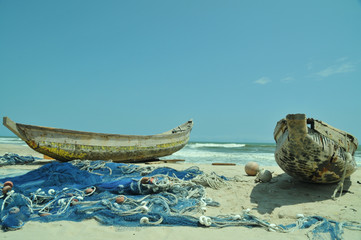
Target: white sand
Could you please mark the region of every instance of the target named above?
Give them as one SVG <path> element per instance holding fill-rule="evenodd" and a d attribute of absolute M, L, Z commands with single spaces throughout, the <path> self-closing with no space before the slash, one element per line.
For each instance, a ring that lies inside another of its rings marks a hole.
<path fill-rule="evenodd" d="M 274 172 L 272 181 L 268 183 L 254 183 L 254 177 L 245 176 L 244 166 L 215 166 L 198 164 L 197 166 L 206 173 L 214 172 L 227 177 L 241 176 L 242 182 L 231 182 L 230 187 L 224 187 L 218 190 L 207 188 L 207 196 L 221 203 L 221 207 L 208 207 L 205 215 L 214 216 L 228 214 L 240 214 L 243 209 L 251 208 L 251 213 L 271 223 L 280 224 L 286 224 L 295 223 L 297 214 L 301 213 L 308 216 L 316 215 L 338 221 L 354 221 L 361 222 L 361 186 L 357 181 L 361 182 L 361 174 L 359 169 L 345 183 L 344 194 L 336 200 L 330 199 L 337 184 L 320 185 L 304 183 L 296 180 L 287 175 L 278 167 L 260 166 Z M 165 227 L 139 227 L 135 228 L 125 227 L 113 227 L 103 226 L 94 220 L 89 220 L 78 223 L 65 221 L 48 223 L 28 222 L 18 231 L 0 232 L 0 239 L 80 239 L 145 239 L 149 240 L 170 239 L 280 239 L 307 239 L 306 234 L 308 230 L 297 230 L 291 233 L 285 233 L 269 232 L 261 228 L 231 227 L 221 228 Z M 7 152 L 12 152 L 22 155 L 31 155 L 42 158 L 42 155 L 25 146 L 0 144 L 0 156 Z M 0 174 L 9 171 L 38 168 L 40 165 L 23 165 L 0 167 Z M 361 231 L 344 230 L 344 239 L 361 239 Z M 194 165 L 186 163 L 158 164 L 152 166 L 165 166 L 182 170 Z"/>

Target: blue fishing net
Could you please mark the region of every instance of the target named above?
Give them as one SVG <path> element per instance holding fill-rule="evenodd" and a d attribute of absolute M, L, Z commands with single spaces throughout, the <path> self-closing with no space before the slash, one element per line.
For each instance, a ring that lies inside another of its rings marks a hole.
<path fill-rule="evenodd" d="M 18 154 L 10 153 L 6 153 L 5 155 L 1 156 L 0 157 L 0 166 L 12 165 L 27 164 L 34 162 L 37 158 L 36 158 L 32 156 L 19 156 Z"/>
<path fill-rule="evenodd" d="M 14 184 L 11 190 L 3 194 L 0 199 L 1 211 L 1 224 L 4 229 L 18 229 L 27 221 L 40 221 L 44 222 L 64 220 L 79 221 L 93 218 L 106 225 L 129 226 L 149 225 L 155 222 L 170 225 L 190 225 L 197 226 L 198 222 L 196 218 L 191 218 L 182 215 L 188 213 L 199 212 L 203 206 L 210 205 L 216 206 L 220 204 L 205 197 L 205 187 L 188 181 L 203 173 L 197 168 L 192 168 L 182 171 L 164 167 L 155 169 L 125 164 L 100 161 L 89 162 L 85 161 L 75 161 L 66 163 L 52 162 L 20 176 L 0 179 L 0 184 L 10 181 Z"/>
<path fill-rule="evenodd" d="M 289 232 L 297 229 L 310 228 L 310 238 L 319 239 L 325 236 L 329 239 L 341 239 L 344 228 L 356 230 L 361 230 L 361 224 L 353 222 L 340 223 L 317 216 L 300 218 L 297 222 L 286 226 L 271 224 L 252 215 L 247 211 L 243 211 L 238 215 L 228 215 L 213 217 L 204 216 L 204 210 L 206 206 L 219 206 L 218 202 L 206 197 L 206 191 L 204 186 L 212 186 L 210 178 L 206 179 L 206 184 L 200 184 L 200 180 L 208 176 L 195 167 L 180 171 L 171 168 L 163 167 L 158 168 L 100 161 L 83 161 L 79 160 L 65 163 L 52 162 L 20 176 L 0 178 L 0 186 L 3 186 L 3 194 L 0 198 L 0 224 L 3 230 L 12 230 L 21 228 L 28 221 L 34 221 L 47 222 L 64 220 L 73 221 L 82 221 L 86 219 L 94 219 L 105 225 L 120 226 L 149 226 L 154 225 L 220 227 L 235 226 L 262 227 L 270 231 Z M 228 181 L 225 177 L 213 175 L 216 181 Z"/>

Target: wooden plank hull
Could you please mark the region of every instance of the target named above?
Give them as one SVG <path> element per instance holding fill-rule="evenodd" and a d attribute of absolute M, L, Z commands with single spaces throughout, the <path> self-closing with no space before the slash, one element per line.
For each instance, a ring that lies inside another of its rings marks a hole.
<path fill-rule="evenodd" d="M 62 129 L 28 125 L 13 122 L 5 116 L 2 123 L 28 144 L 34 150 L 60 161 L 69 161 L 77 159 L 84 160 L 111 160 L 115 162 L 139 162 L 170 155 L 175 152 L 181 149 L 188 143 L 193 124 L 191 120 L 169 131 L 160 134 L 147 136 L 135 135 L 125 135 L 85 132 Z"/>
<path fill-rule="evenodd" d="M 286 118 L 279 121 L 275 127 L 274 136 L 276 143 L 275 159 L 278 164 L 286 173 L 295 178 L 306 182 L 321 183 L 331 183 L 340 181 L 345 172 L 345 177 L 350 176 L 356 169 L 356 163 L 353 156 L 358 146 L 358 142 L 356 138 L 350 134 L 335 128 L 321 121 L 309 118 L 307 120 L 305 114 L 288 114 Z"/>

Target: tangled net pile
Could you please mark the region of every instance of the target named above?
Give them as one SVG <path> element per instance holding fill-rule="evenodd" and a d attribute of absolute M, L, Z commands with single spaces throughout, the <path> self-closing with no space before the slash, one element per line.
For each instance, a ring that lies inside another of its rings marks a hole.
<path fill-rule="evenodd" d="M 5 155 L 1 156 L 0 157 L 0 166 L 13 165 L 28 164 L 34 162 L 36 158 L 32 156 L 20 156 L 16 154 L 12 153 L 6 153 Z"/>
<path fill-rule="evenodd" d="M 316 225 L 311 234 L 316 237 L 320 234 L 326 233 L 337 238 L 343 234 L 343 228 L 361 230 L 361 225 L 356 223 L 340 223 L 333 221 L 329 221 L 321 217 L 307 217 L 301 218 L 295 223 L 286 226 L 271 224 L 252 215 L 247 210 L 238 215 L 229 215 L 210 217 L 204 215 L 206 206 L 219 206 L 218 202 L 206 197 L 205 187 L 219 188 L 223 185 L 227 185 L 227 178 L 214 174 L 206 174 L 194 167 L 181 171 L 166 167 L 156 168 L 101 161 L 73 161 L 68 163 L 51 162 L 37 169 L 20 176 L 0 179 L 0 183 L 3 187 L 3 194 L 0 198 L 0 223 L 3 230 L 13 230 L 21 228 L 28 221 L 36 221 L 47 222 L 63 220 L 74 221 L 81 221 L 87 219 L 95 219 L 104 225 L 123 226 L 145 226 L 153 225 L 222 227 L 235 226 L 262 227 L 270 231 L 287 232 Z"/>

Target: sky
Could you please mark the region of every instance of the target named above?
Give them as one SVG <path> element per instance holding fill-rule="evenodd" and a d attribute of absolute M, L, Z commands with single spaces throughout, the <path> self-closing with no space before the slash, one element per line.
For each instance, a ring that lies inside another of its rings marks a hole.
<path fill-rule="evenodd" d="M 112 0 L 64 0 L 60 1 L 38 0 L 0 0 L 0 117 L 7 116 L 20 123 L 86 131 L 123 134 L 148 135 L 161 133 L 192 119 L 194 123 L 190 141 L 255 142 L 273 142 L 273 131 L 278 121 L 290 113 L 305 113 L 307 117 L 318 119 L 354 135 L 361 141 L 361 0 L 308 0 L 300 1 L 278 0 L 224 0 L 220 1 L 210 0 L 140 0 L 134 1 Z M 7 128 L 0 125 L 0 136 L 15 136 Z"/>

